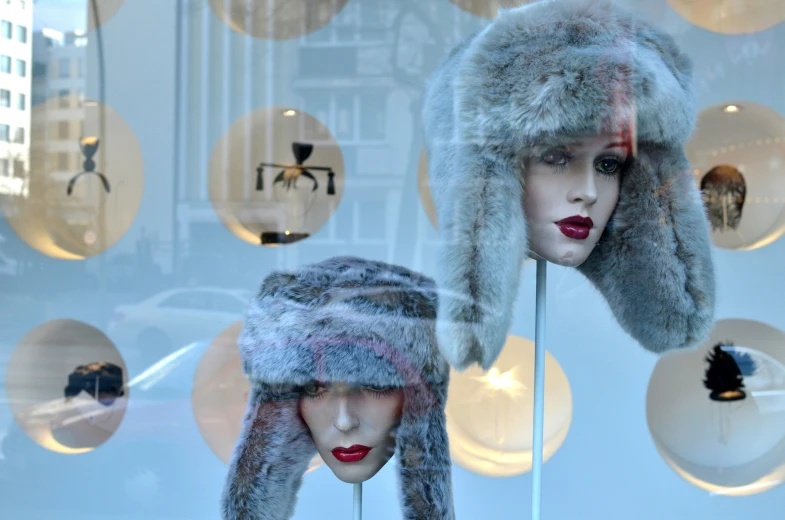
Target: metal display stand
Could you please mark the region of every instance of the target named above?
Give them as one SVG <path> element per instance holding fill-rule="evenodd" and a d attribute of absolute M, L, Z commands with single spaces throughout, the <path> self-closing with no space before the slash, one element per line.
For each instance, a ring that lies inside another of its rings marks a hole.
<path fill-rule="evenodd" d="M 354 483 L 353 512 L 353 520 L 362 520 L 362 483 Z"/>
<path fill-rule="evenodd" d="M 547 260 L 537 258 L 536 279 L 535 345 L 534 400 L 532 479 L 532 520 L 540 520 L 541 510 L 541 504 L 543 443 L 544 408 L 546 343 L 545 334 L 546 312 L 546 274 Z"/>

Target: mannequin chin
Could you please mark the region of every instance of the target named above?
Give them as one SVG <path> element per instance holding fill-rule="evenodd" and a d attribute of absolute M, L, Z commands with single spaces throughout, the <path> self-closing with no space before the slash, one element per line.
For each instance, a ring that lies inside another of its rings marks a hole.
<path fill-rule="evenodd" d="M 541 258 L 558 265 L 577 267 L 586 260 L 598 242 L 618 201 L 622 171 L 629 154 L 629 146 L 613 135 L 601 135 L 573 140 L 569 144 L 538 148 L 534 157 L 525 158 L 523 202 L 528 225 L 529 255 L 534 258 Z"/>
<path fill-rule="evenodd" d="M 369 387 L 356 387 L 341 383 L 324 384 L 316 383 L 306 387 L 300 403 L 300 413 L 310 432 L 318 453 L 337 478 L 348 483 L 359 483 L 371 479 L 394 454 L 395 446 L 394 432 L 400 421 L 404 392 L 400 389 L 380 389 Z"/>

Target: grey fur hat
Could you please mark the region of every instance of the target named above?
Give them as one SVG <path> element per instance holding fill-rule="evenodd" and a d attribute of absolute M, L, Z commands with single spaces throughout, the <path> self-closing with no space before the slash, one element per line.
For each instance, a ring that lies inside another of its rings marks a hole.
<path fill-rule="evenodd" d="M 560 144 L 575 135 L 595 135 L 624 128 L 633 147 L 632 162 L 623 172 L 617 206 L 597 246 L 578 270 L 602 293 L 620 326 L 646 349 L 656 353 L 698 345 L 707 335 L 714 321 L 715 285 L 708 221 L 683 148 L 696 123 L 691 62 L 670 36 L 606 0 L 547 0 L 501 11 L 495 20 L 456 47 L 428 83 L 423 114 L 431 186 L 441 234 L 437 339 L 446 358 L 459 370 L 476 363 L 488 369 L 498 356 L 509 330 L 524 260 L 528 251 L 527 228 L 522 204 L 523 186 L 522 157 L 532 156 L 539 146 Z"/>
<path fill-rule="evenodd" d="M 454 518 L 451 479 L 451 466 L 445 412 L 450 367 L 436 346 L 435 323 L 437 304 L 435 285 L 432 279 L 398 266 L 351 257 L 337 257 L 301 268 L 295 272 L 275 272 L 266 277 L 257 295 L 251 301 L 238 342 L 244 369 L 252 385 L 242 431 L 234 451 L 220 505 L 224 520 L 285 520 L 293 515 L 298 491 L 310 460 L 316 453 L 315 445 L 297 409 L 303 386 L 316 381 L 403 388 L 404 401 L 400 423 L 395 433 L 395 449 L 404 519 L 450 520 Z"/>

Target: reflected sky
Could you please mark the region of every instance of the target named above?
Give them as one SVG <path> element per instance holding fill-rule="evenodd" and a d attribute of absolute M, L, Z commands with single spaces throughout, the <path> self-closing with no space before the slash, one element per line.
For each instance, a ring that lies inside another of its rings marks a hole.
<path fill-rule="evenodd" d="M 64 32 L 68 31 L 85 30 L 87 23 L 87 0 L 36 0 L 33 13 L 34 17 L 34 30 L 39 30 L 43 28 L 49 28 Z"/>

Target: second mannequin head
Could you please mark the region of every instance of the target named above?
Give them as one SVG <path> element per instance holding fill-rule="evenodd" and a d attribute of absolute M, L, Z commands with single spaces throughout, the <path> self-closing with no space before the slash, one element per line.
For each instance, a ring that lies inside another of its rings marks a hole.
<path fill-rule="evenodd" d="M 622 175 L 632 156 L 629 140 L 621 138 L 619 134 L 603 134 L 592 136 L 577 136 L 573 139 L 562 140 L 557 144 L 536 146 L 523 161 L 524 179 L 523 202 L 528 228 L 530 256 L 543 259 L 559 265 L 577 267 L 586 260 L 598 242 L 618 202 Z"/>
<path fill-rule="evenodd" d="M 400 422 L 403 406 L 403 388 L 379 388 L 364 386 L 355 386 L 344 383 L 323 383 L 315 382 L 304 387 L 300 403 L 300 414 L 310 432 L 318 453 L 337 478 L 348 483 L 358 483 L 368 480 L 376 474 L 394 454 L 395 446 L 394 432 Z"/>

